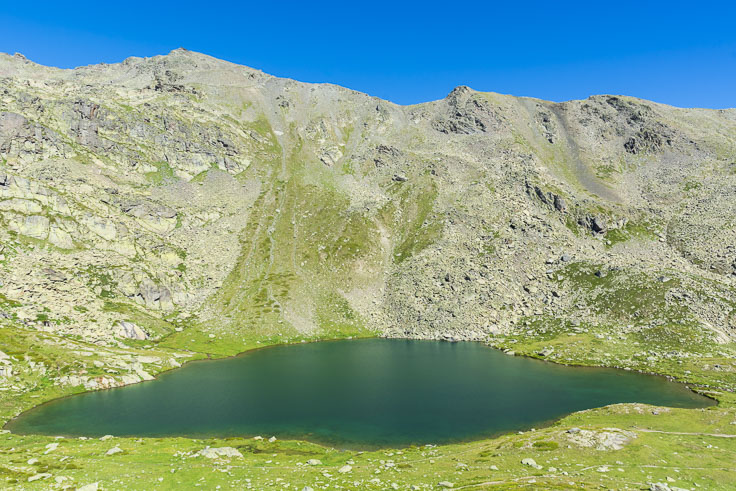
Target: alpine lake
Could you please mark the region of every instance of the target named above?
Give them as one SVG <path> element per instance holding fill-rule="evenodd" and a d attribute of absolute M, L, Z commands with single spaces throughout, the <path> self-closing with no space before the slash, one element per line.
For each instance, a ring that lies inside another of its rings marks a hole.
<path fill-rule="evenodd" d="M 281 439 L 300 439 L 337 447 L 361 449 L 407 446 L 413 444 L 438 444 L 477 439 L 544 425 L 572 412 L 617 403 L 634 402 L 663 406 L 693 408 L 710 406 L 716 402 L 662 377 L 613 369 L 572 367 L 507 355 L 478 343 L 375 339 L 362 339 L 279 346 L 252 351 L 231 358 L 191 362 L 179 369 L 161 374 L 156 380 L 120 388 L 80 394 L 55 400 L 27 411 L 6 425 L 14 433 L 96 437 L 104 435 L 148 437 L 180 436 L 187 437 L 276 436 Z"/>

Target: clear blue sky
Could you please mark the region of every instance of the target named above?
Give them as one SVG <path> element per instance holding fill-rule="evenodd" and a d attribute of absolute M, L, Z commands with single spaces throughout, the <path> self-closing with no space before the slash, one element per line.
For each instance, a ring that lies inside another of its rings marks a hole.
<path fill-rule="evenodd" d="M 161 0 L 37 2 L 27 1 L 4 2 L 0 14 L 0 52 L 20 52 L 40 64 L 68 67 L 104 62 L 118 62 L 129 56 L 150 56 L 183 47 L 301 81 L 336 83 L 405 105 L 444 97 L 454 86 L 465 84 L 479 90 L 537 97 L 556 101 L 583 98 L 591 94 L 610 93 L 631 95 L 679 106 L 736 107 L 736 1 L 597 1 L 489 2 L 385 2 L 296 2 L 265 0 L 239 5 L 221 0 L 168 2 Z"/>

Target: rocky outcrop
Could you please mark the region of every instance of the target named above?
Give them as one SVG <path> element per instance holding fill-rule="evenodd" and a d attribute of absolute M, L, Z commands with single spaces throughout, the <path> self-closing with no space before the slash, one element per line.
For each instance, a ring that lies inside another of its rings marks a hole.
<path fill-rule="evenodd" d="M 13 366 L 11 358 L 6 354 L 0 351 L 0 379 L 5 378 L 10 378 L 13 374 Z"/>
<path fill-rule="evenodd" d="M 242 458 L 243 456 L 238 450 L 232 447 L 207 447 L 199 451 L 197 455 L 211 459 L 220 458 L 233 458 L 237 457 Z"/>
<path fill-rule="evenodd" d="M 500 119 L 489 103 L 481 99 L 473 90 L 466 86 L 458 86 L 445 99 L 447 106 L 445 114 L 433 121 L 432 125 L 435 130 L 447 134 L 464 134 L 483 133 L 492 130 L 502 123 Z"/>
<path fill-rule="evenodd" d="M 114 327 L 116 335 L 122 338 L 137 340 L 144 340 L 148 338 L 148 335 L 137 325 L 131 322 L 125 321 L 119 321 Z"/>
<path fill-rule="evenodd" d="M 177 214 L 175 210 L 169 207 L 160 204 L 141 201 L 127 203 L 122 205 L 122 210 L 127 214 L 136 218 L 142 226 L 158 234 L 164 235 L 174 230 L 177 224 Z"/>
<path fill-rule="evenodd" d="M 591 447 L 601 451 L 620 450 L 634 439 L 637 439 L 637 434 L 631 431 L 623 430 L 616 428 L 607 428 L 601 431 L 582 430 L 576 428 L 566 432 L 567 439 L 572 443 L 581 447 Z"/>

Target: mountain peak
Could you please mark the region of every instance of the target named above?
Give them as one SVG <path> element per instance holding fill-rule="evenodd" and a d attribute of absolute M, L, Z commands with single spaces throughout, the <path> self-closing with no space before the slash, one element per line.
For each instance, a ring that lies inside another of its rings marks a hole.
<path fill-rule="evenodd" d="M 466 85 L 460 85 L 456 87 L 448 94 L 447 98 L 454 97 L 471 94 L 471 93 L 476 92 L 475 90 Z"/>

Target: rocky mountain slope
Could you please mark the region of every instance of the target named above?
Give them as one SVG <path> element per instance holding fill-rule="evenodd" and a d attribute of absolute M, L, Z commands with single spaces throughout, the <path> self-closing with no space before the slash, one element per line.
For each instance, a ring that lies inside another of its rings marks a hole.
<path fill-rule="evenodd" d="M 483 338 L 535 322 L 597 326 L 641 335 L 670 327 L 694 339 L 724 343 L 736 339 L 733 284 L 736 272 L 736 110 L 679 109 L 626 97 L 600 96 L 560 104 L 457 88 L 443 100 L 404 107 L 335 86 L 297 83 L 181 49 L 164 56 L 65 70 L 41 67 L 19 56 L 1 56 L 0 176 L 3 258 L 0 274 L 5 316 L 34 329 L 75 336 L 104 345 L 131 337 L 159 339 L 171 334 L 178 322 L 208 326 L 222 334 L 246 331 L 312 333 L 349 326 L 401 336 Z M 124 330 L 122 321 L 135 322 L 140 329 Z"/>
<path fill-rule="evenodd" d="M 1 418 L 5 421 L 23 409 L 64 393 L 137 382 L 194 357 L 231 354 L 269 343 L 365 335 L 480 340 L 503 349 L 562 362 L 614 366 L 651 371 L 721 390 L 736 389 L 736 110 L 681 109 L 623 96 L 594 96 L 585 100 L 556 103 L 456 88 L 445 99 L 412 106 L 400 106 L 334 85 L 298 83 L 182 49 L 163 56 L 64 70 L 40 66 L 19 55 L 0 55 L 0 388 Z"/>

